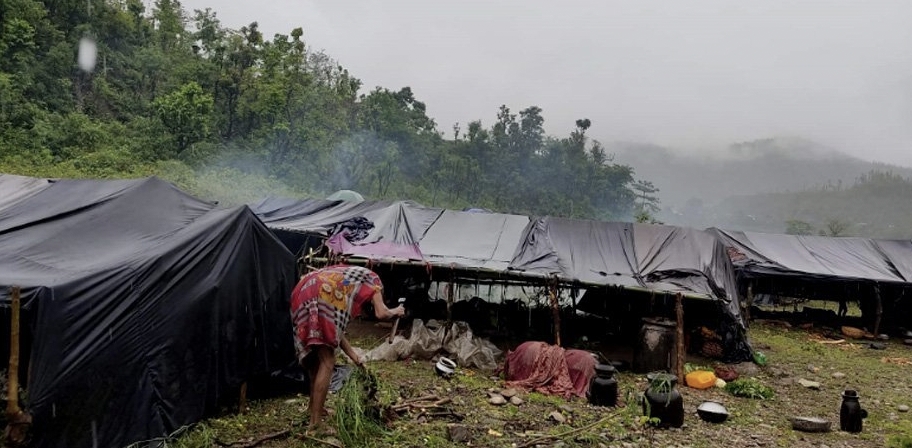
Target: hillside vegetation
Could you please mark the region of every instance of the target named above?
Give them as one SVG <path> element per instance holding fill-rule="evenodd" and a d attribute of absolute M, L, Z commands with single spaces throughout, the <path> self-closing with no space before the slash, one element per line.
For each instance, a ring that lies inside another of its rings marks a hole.
<path fill-rule="evenodd" d="M 140 0 L 6 0 L 0 16 L 0 172 L 59 177 L 127 177 L 157 174 L 199 195 L 228 202 L 245 202 L 267 194 L 320 195 L 339 189 L 354 189 L 371 198 L 408 198 L 430 205 L 458 208 L 471 205 L 511 212 L 617 219 L 634 215 L 634 170 L 612 162 L 601 145 L 586 135 L 592 123 L 587 119 L 577 120 L 575 132 L 563 137 L 545 135 L 543 110 L 533 105 L 516 112 L 501 106 L 495 123 L 486 126 L 479 121 L 454 126 L 448 138 L 426 114 L 426 106 L 409 87 L 366 89 L 362 82 L 328 55 L 309 46 L 300 27 L 268 38 L 254 22 L 236 31 L 222 26 L 213 10 L 186 12 L 176 0 L 157 0 L 149 11 Z M 81 40 L 84 48 L 97 48 L 94 67 L 82 71 L 77 64 Z"/>

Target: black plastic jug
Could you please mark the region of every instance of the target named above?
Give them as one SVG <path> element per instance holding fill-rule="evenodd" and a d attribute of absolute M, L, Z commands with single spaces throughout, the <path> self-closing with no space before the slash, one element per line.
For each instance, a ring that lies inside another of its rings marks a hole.
<path fill-rule="evenodd" d="M 841 405 L 840 414 L 840 427 L 842 431 L 853 433 L 858 433 L 862 431 L 863 427 L 863 420 L 868 414 L 866 410 L 861 407 L 857 391 L 853 390 L 845 390 L 842 396 L 843 400 Z"/>
<path fill-rule="evenodd" d="M 613 407 L 617 405 L 618 393 L 618 385 L 617 381 L 614 377 L 616 370 L 614 366 L 610 364 L 597 364 L 595 367 L 596 376 L 591 380 L 590 385 L 589 402 L 596 406 L 600 406 Z"/>

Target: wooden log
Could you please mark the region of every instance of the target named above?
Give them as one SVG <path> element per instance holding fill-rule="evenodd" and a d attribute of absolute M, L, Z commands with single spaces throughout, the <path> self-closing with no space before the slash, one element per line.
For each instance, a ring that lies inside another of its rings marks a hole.
<path fill-rule="evenodd" d="M 683 298 L 682 293 L 677 293 L 675 306 L 676 320 L 675 349 L 675 358 L 674 367 L 679 382 L 683 381 L 685 373 L 684 363 L 685 365 L 684 323 Z"/>

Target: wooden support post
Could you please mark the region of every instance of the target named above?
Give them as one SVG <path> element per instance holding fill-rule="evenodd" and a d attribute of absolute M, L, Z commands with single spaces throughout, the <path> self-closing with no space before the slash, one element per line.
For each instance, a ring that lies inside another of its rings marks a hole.
<path fill-rule="evenodd" d="M 561 326 L 560 311 L 558 299 L 557 283 L 553 282 L 550 288 L 550 303 L 552 310 L 554 329 L 554 333 L 555 345 L 561 346 L 560 330 Z"/>
<path fill-rule="evenodd" d="M 750 319 L 751 308 L 754 301 L 754 297 L 752 287 L 752 283 L 749 283 L 747 289 L 747 303 L 744 312 L 743 320 L 746 328 L 749 328 L 751 317 Z"/>
<path fill-rule="evenodd" d="M 684 379 L 685 369 L 684 370 L 685 359 L 684 326 L 683 295 L 680 292 L 676 294 L 676 302 L 675 306 L 676 318 L 675 351 L 675 361 L 673 365 L 675 370 L 675 373 L 678 377 L 679 383 L 682 383 Z"/>
<path fill-rule="evenodd" d="M 880 334 L 880 328 L 883 310 L 882 305 L 882 301 L 879 284 L 875 282 L 874 288 L 876 304 L 876 310 L 875 321 L 873 330 L 873 334 L 876 336 Z"/>
<path fill-rule="evenodd" d="M 13 287 L 11 291 L 11 309 L 10 357 L 8 375 L 8 392 L 6 413 L 8 424 L 5 430 L 6 445 L 10 447 L 24 446 L 31 422 L 31 416 L 20 409 L 18 392 L 19 382 L 18 378 L 20 354 L 20 287 Z"/>
<path fill-rule="evenodd" d="M 20 346 L 19 342 L 20 332 L 20 289 L 17 287 L 13 287 L 11 293 L 11 323 L 10 346 L 10 354 L 8 376 L 8 392 L 6 413 L 8 418 L 20 412 L 18 392 L 19 384 L 18 378 L 19 368 L 19 350 Z"/>
<path fill-rule="evenodd" d="M 446 287 L 445 291 L 447 304 L 446 305 L 446 311 L 447 319 L 445 328 L 444 335 L 441 341 L 441 346 L 439 350 L 442 351 L 445 345 L 451 330 L 452 325 L 453 323 L 452 308 L 454 300 L 454 284 L 451 278 Z"/>
<path fill-rule="evenodd" d="M 247 388 L 248 384 L 246 381 L 241 384 L 240 388 L 239 403 L 239 414 L 245 414 L 247 407 Z"/>

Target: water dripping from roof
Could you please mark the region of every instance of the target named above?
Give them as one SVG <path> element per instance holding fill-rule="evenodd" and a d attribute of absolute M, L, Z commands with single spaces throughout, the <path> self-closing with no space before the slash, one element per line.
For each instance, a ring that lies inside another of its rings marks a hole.
<path fill-rule="evenodd" d="M 81 70 L 88 73 L 93 71 L 97 60 L 97 46 L 94 39 L 88 36 L 85 36 L 80 39 L 78 49 L 78 64 Z"/>

